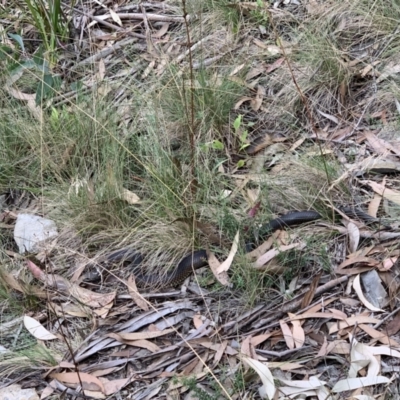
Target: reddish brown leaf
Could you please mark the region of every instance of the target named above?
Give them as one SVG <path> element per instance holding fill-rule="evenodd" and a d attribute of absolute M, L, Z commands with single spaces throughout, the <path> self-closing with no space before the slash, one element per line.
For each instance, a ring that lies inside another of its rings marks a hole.
<path fill-rule="evenodd" d="M 399 311 L 394 315 L 393 319 L 386 325 L 385 333 L 386 332 L 388 336 L 391 336 L 397 334 L 400 330 L 400 311 Z"/>
<path fill-rule="evenodd" d="M 305 294 L 302 301 L 300 308 L 302 309 L 308 306 L 312 301 L 314 297 L 315 291 L 317 289 L 320 279 L 322 272 L 321 272 L 315 276 L 312 281 L 309 289 Z"/>

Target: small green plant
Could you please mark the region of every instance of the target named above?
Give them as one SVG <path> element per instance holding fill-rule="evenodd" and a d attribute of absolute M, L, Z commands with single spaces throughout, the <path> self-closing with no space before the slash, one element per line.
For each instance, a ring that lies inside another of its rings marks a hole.
<path fill-rule="evenodd" d="M 208 393 L 197 386 L 197 382 L 195 378 L 184 378 L 183 381 L 184 385 L 188 387 L 194 396 L 199 400 L 214 400 L 220 398 L 221 394 L 221 389 L 218 384 L 212 384 L 212 386 L 215 392 L 213 395 L 208 394 Z"/>
<path fill-rule="evenodd" d="M 250 11 L 250 15 L 252 19 L 253 20 L 259 25 L 267 25 L 269 21 L 269 18 L 268 13 L 266 10 L 265 5 L 263 0 L 257 0 L 256 3 L 256 9 Z"/>
<path fill-rule="evenodd" d="M 32 58 L 26 58 L 26 53 L 23 39 L 20 35 L 9 33 L 8 36 L 17 43 L 15 48 L 4 45 L 0 47 L 0 61 L 4 62 L 6 67 L 4 70 L 10 75 L 8 83 L 13 84 L 19 81 L 19 87 L 23 93 L 28 93 L 35 92 L 36 95 L 35 100 L 37 106 L 54 95 L 55 91 L 60 88 L 61 84 L 60 78 L 51 72 L 49 64 L 39 50 Z"/>
<path fill-rule="evenodd" d="M 37 29 L 41 38 L 45 56 L 50 65 L 53 65 L 56 59 L 56 51 L 60 42 L 65 41 L 69 36 L 68 22 L 64 16 L 61 9 L 61 0 L 55 0 L 47 2 L 43 0 L 25 0 L 29 10 L 31 19 L 30 23 Z M 74 3 L 70 6 L 73 7 Z"/>
<path fill-rule="evenodd" d="M 248 135 L 248 131 L 247 129 L 243 130 L 242 121 L 242 115 L 238 115 L 235 120 L 233 124 L 235 136 L 239 139 L 240 142 L 240 146 L 239 151 L 241 151 L 245 149 L 245 148 L 249 146 L 249 144 L 247 140 Z"/>
<path fill-rule="evenodd" d="M 235 136 L 239 139 L 240 144 L 239 151 L 241 151 L 245 149 L 245 148 L 249 146 L 249 144 L 247 140 L 248 135 L 248 131 L 247 129 L 243 129 L 242 119 L 242 115 L 238 115 L 233 123 L 234 131 Z M 238 161 L 237 166 L 238 168 L 242 168 L 245 164 L 245 159 L 244 161 L 243 159 Z"/>

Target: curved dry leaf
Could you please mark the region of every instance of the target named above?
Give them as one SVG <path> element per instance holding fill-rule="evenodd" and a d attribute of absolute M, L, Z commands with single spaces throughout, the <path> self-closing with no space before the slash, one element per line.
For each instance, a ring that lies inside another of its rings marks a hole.
<path fill-rule="evenodd" d="M 210 252 L 208 256 L 208 263 L 214 275 L 219 282 L 220 283 L 225 286 L 230 286 L 231 284 L 227 272 L 224 272 L 218 273 L 218 270 L 221 265 L 221 264 L 214 254 Z"/>
<path fill-rule="evenodd" d="M 284 336 L 284 339 L 289 349 L 294 349 L 295 345 L 294 342 L 294 338 L 291 330 L 287 323 L 283 320 L 281 320 L 279 321 L 283 336 Z"/>
<path fill-rule="evenodd" d="M 387 272 L 388 271 L 397 263 L 398 257 L 392 257 L 382 261 L 382 262 L 378 267 L 379 271 L 383 272 Z"/>
<path fill-rule="evenodd" d="M 238 249 L 239 239 L 239 230 L 236 234 L 232 244 L 231 249 L 226 260 L 223 261 L 217 269 L 217 273 L 219 274 L 223 272 L 228 271 L 233 261 L 235 255 Z"/>
<path fill-rule="evenodd" d="M 333 392 L 338 393 L 346 391 L 353 390 L 379 384 L 389 383 L 390 381 L 389 379 L 383 376 L 378 376 L 374 377 L 366 377 L 352 378 L 338 381 L 332 389 Z"/>
<path fill-rule="evenodd" d="M 382 200 L 382 196 L 378 195 L 380 194 L 375 193 L 373 198 L 370 202 L 368 206 L 368 214 L 373 217 L 376 218 L 377 218 L 377 213 Z"/>
<path fill-rule="evenodd" d="M 161 24 L 161 28 L 156 32 L 153 34 L 152 35 L 153 38 L 160 38 L 165 35 L 169 28 L 169 23 L 167 22 L 165 22 Z"/>
<path fill-rule="evenodd" d="M 356 378 L 359 371 L 368 366 L 367 377 L 376 376 L 380 373 L 380 366 L 377 359 L 370 350 L 372 347 L 363 344 L 358 342 L 349 334 L 349 338 L 352 344 L 351 349 L 350 355 L 351 363 L 350 368 L 348 374 L 348 378 Z"/>
<path fill-rule="evenodd" d="M 52 340 L 57 339 L 57 336 L 56 336 L 50 332 L 45 328 L 44 328 L 42 324 L 33 318 L 28 316 L 24 316 L 24 325 L 29 332 L 36 338 L 40 340 Z"/>
<path fill-rule="evenodd" d="M 76 373 L 78 372 L 63 372 L 61 373 L 54 373 L 50 374 L 51 377 L 65 383 L 78 385 L 82 384 L 83 390 L 101 391 L 103 394 L 105 391 L 103 384 L 98 378 L 90 374 L 82 372 Z"/>
<path fill-rule="evenodd" d="M 118 336 L 123 340 L 131 340 L 129 341 L 136 340 L 147 339 L 151 339 L 159 337 L 175 332 L 175 328 L 169 328 L 171 329 L 167 329 L 160 331 L 135 332 L 125 333 L 124 332 L 118 333 Z"/>
<path fill-rule="evenodd" d="M 266 94 L 265 88 L 263 86 L 259 85 L 257 85 L 257 93 L 255 99 L 252 99 L 251 102 L 251 106 L 254 111 L 258 111 L 260 108 L 262 104 L 264 98 Z"/>
<path fill-rule="evenodd" d="M 125 386 L 129 383 L 132 382 L 132 377 L 126 377 L 128 378 L 123 378 L 104 382 L 105 395 L 110 396 L 117 392 L 118 392 Z"/>
<path fill-rule="evenodd" d="M 321 110 L 317 109 L 317 112 L 321 115 L 333 122 L 337 125 L 339 124 L 339 119 L 336 117 L 330 114 L 322 112 Z"/>
<path fill-rule="evenodd" d="M 340 330 L 353 326 L 357 323 L 357 324 L 366 323 L 371 323 L 375 324 L 381 322 L 379 319 L 368 316 L 362 315 L 356 315 L 358 316 L 353 316 L 341 321 L 339 321 L 330 327 L 329 331 L 329 335 L 339 331 Z"/>
<path fill-rule="evenodd" d="M 288 245 L 284 246 L 280 246 L 279 248 L 269 250 L 268 252 L 259 257 L 253 265 L 255 269 L 260 269 L 268 262 L 276 256 L 281 253 L 290 250 L 294 248 L 299 248 L 297 249 L 301 250 L 306 246 L 305 243 L 295 243 Z"/>
<path fill-rule="evenodd" d="M 365 306 L 366 307 L 372 311 L 381 312 L 385 311 L 371 304 L 365 297 L 362 291 L 360 278 L 360 274 L 358 274 L 355 278 L 353 282 L 353 287 L 358 296 L 359 299 Z"/>
<path fill-rule="evenodd" d="M 245 102 L 250 101 L 252 101 L 252 99 L 253 98 L 245 96 L 247 97 L 243 97 L 238 100 L 235 104 L 233 108 L 235 110 L 239 109 L 241 105 Z"/>
<path fill-rule="evenodd" d="M 295 346 L 296 348 L 300 348 L 304 345 L 305 339 L 305 333 L 301 325 L 301 321 L 296 319 L 292 320 L 292 317 L 295 317 L 295 315 L 291 313 L 288 313 L 288 315 L 291 320 L 291 321 L 293 328 L 293 335 Z"/>
<path fill-rule="evenodd" d="M 348 221 L 347 226 L 349 241 L 349 249 L 350 253 L 354 253 L 357 250 L 360 238 L 360 232 L 357 226 L 353 222 L 349 222 Z"/>
<path fill-rule="evenodd" d="M 124 341 L 124 344 L 135 347 L 143 348 L 148 350 L 153 353 L 156 353 L 161 351 L 161 348 L 154 343 L 143 339 L 144 340 Z"/>
<path fill-rule="evenodd" d="M 269 399 L 273 399 L 275 394 L 276 390 L 274 379 L 271 372 L 267 366 L 259 361 L 253 359 L 243 355 L 243 361 L 249 365 L 249 366 L 255 370 L 260 377 L 263 384 L 263 389 L 266 395 Z"/>
<path fill-rule="evenodd" d="M 115 22 L 120 26 L 122 27 L 122 22 L 120 18 L 116 12 L 111 9 L 109 9 L 109 10 L 111 17 L 113 20 Z"/>
<path fill-rule="evenodd" d="M 387 188 L 383 185 L 376 182 L 370 181 L 364 181 L 360 182 L 363 183 L 367 184 L 371 187 L 373 191 L 377 193 L 383 197 L 393 202 L 398 205 L 400 205 L 400 192 L 390 189 Z"/>
<path fill-rule="evenodd" d="M 133 275 L 129 275 L 127 282 L 127 285 L 128 291 L 132 299 L 143 311 L 147 311 L 149 310 L 149 306 L 147 300 L 141 296 L 137 289 L 135 279 Z"/>

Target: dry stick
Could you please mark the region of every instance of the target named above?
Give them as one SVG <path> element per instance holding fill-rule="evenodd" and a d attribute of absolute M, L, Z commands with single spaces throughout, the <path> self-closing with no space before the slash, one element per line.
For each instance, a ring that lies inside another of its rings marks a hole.
<path fill-rule="evenodd" d="M 102 18 L 95 16 L 89 14 L 74 7 L 74 11 L 91 19 L 115 31 L 134 37 L 143 39 L 147 39 L 145 35 L 135 33 L 122 28 L 110 23 L 103 20 Z M 62 2 L 63 6 L 71 8 L 68 4 L 63 3 Z"/>
<path fill-rule="evenodd" d="M 306 350 L 311 350 L 312 346 L 308 345 L 310 346 L 306 346 L 298 348 L 290 349 L 283 351 L 280 352 L 267 350 L 256 349 L 256 352 L 260 354 L 274 357 L 279 358 L 295 353 Z"/>
<path fill-rule="evenodd" d="M 202 67 L 208 66 L 212 64 L 216 61 L 224 57 L 225 55 L 225 53 L 224 53 L 207 59 L 202 61 L 198 61 L 193 64 L 193 69 L 198 69 Z"/>
<path fill-rule="evenodd" d="M 117 14 L 120 18 L 121 19 L 138 19 L 145 20 L 147 17 L 147 20 L 155 21 L 168 22 L 185 22 L 185 17 L 177 16 L 167 16 L 149 13 L 143 14 L 145 13 L 117 13 Z M 189 20 L 190 16 L 188 16 Z"/>
<path fill-rule="evenodd" d="M 302 300 L 302 293 L 299 299 L 285 303 L 280 310 L 276 310 L 272 311 L 273 315 L 265 319 L 265 323 L 275 320 L 280 318 L 287 313 L 296 311 L 298 307 L 300 307 Z M 315 296 L 319 295 L 327 291 L 336 286 L 345 282 L 350 278 L 346 275 L 331 281 L 319 287 L 315 292 Z M 249 334 L 252 334 L 262 330 L 265 330 L 279 325 L 279 321 L 273 323 L 269 325 L 265 325 L 250 332 Z M 298 312 L 303 312 L 312 307 L 316 304 L 314 303 L 303 309 Z M 287 320 L 290 321 L 289 317 Z"/>
<path fill-rule="evenodd" d="M 398 312 L 400 311 L 400 307 L 398 307 L 379 322 L 373 326 L 374 329 L 378 329 L 381 325 Z"/>
<path fill-rule="evenodd" d="M 85 59 L 71 67 L 70 70 L 74 70 L 81 66 L 95 62 L 99 60 L 100 59 L 107 57 L 107 56 L 123 47 L 128 45 L 137 41 L 137 39 L 135 38 L 128 38 L 117 42 L 113 45 L 109 47 L 107 47 L 101 50 L 97 53 Z"/>

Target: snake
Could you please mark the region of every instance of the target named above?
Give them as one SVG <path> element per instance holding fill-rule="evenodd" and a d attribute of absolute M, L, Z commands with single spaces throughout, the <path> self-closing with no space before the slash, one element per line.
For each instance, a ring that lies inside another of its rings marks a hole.
<path fill-rule="evenodd" d="M 206 249 L 200 249 L 192 252 L 182 258 L 174 270 L 163 274 L 150 274 L 134 273 L 136 285 L 141 288 L 155 287 L 160 288 L 165 287 L 178 286 L 196 270 L 208 265 Z M 293 211 L 272 220 L 261 226 L 259 230 L 259 240 L 263 240 L 267 236 L 278 230 L 317 220 L 323 217 L 318 212 L 311 210 L 304 210 L 302 211 Z M 129 262 L 129 266 L 136 270 L 143 260 L 143 256 L 134 249 L 127 248 L 117 250 L 109 254 L 106 258 L 107 263 L 123 262 L 125 263 Z M 244 251 L 248 252 L 254 248 L 254 243 L 246 243 Z"/>
<path fill-rule="evenodd" d="M 146 288 L 150 287 L 157 288 L 177 286 L 197 270 L 208 265 L 208 258 L 206 249 L 196 250 L 182 258 L 174 270 L 161 275 L 159 274 L 144 274 L 137 272 L 139 265 L 143 262 L 143 257 L 137 250 L 129 248 L 123 248 L 110 253 L 106 258 L 106 262 L 110 263 L 121 262 L 125 263 L 129 262 L 129 266 L 133 267 L 136 285 L 142 288 Z M 309 210 L 293 211 L 271 220 L 260 227 L 258 233 L 258 240 L 262 241 L 269 235 L 276 231 L 321 219 L 322 217 L 317 211 Z M 380 220 L 369 215 L 358 207 L 338 207 L 339 210 L 349 217 L 361 220 L 368 225 L 375 223 L 381 224 Z M 245 253 L 252 251 L 255 247 L 254 243 L 250 242 L 245 244 Z M 383 225 L 384 228 L 391 229 L 391 228 Z"/>

